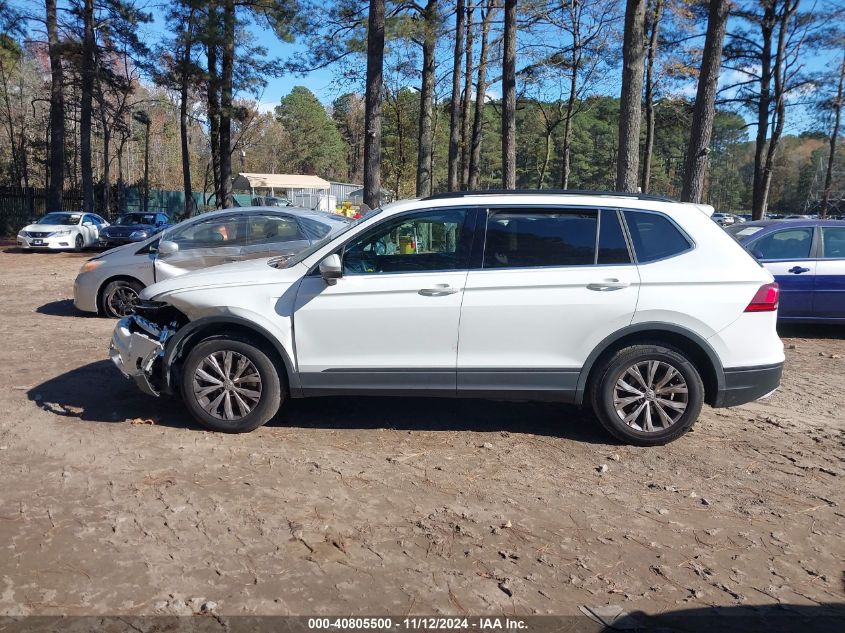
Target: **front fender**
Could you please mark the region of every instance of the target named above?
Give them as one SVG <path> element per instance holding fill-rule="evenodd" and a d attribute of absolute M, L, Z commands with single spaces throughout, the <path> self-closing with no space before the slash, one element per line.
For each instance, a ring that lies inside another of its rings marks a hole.
<path fill-rule="evenodd" d="M 284 364 L 291 396 L 298 398 L 301 394 L 301 385 L 295 368 L 289 320 L 285 320 L 288 326 L 285 332 L 264 317 L 247 310 L 221 307 L 219 313 L 204 316 L 190 322 L 176 332 L 168 343 L 163 359 L 164 383 L 173 391 L 172 370 L 174 362 L 180 358 L 186 344 L 206 330 L 218 329 L 228 324 L 250 330 L 270 342 Z"/>

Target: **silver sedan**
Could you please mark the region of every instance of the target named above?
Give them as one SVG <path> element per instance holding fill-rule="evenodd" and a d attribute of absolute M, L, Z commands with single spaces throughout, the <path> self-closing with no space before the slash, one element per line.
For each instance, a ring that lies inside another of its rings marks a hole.
<path fill-rule="evenodd" d="M 143 242 L 128 244 L 108 251 L 85 262 L 74 283 L 74 305 L 80 310 L 112 317 L 121 317 L 131 313 L 138 300 L 139 293 L 148 285 L 198 269 L 236 261 L 296 253 L 314 242 L 347 226 L 352 221 L 344 216 L 294 207 L 278 208 L 247 207 L 206 213 L 183 222 Z"/>

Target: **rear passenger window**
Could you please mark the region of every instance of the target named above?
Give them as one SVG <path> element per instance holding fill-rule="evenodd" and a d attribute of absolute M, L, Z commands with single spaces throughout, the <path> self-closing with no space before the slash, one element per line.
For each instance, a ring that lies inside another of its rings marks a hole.
<path fill-rule="evenodd" d="M 669 219 L 662 215 L 650 212 L 626 211 L 624 213 L 638 262 L 645 263 L 677 255 L 689 249 L 691 245 L 687 239 Z"/>
<path fill-rule="evenodd" d="M 751 248 L 752 252 L 760 256 L 764 260 L 784 260 L 805 259 L 809 258 L 810 250 L 812 244 L 813 228 L 797 228 L 778 231 L 767 235 L 755 242 Z"/>
<path fill-rule="evenodd" d="M 597 215 L 596 211 L 582 211 L 505 210 L 490 212 L 488 218 L 483 268 L 510 268 L 591 265 L 595 262 Z"/>
<path fill-rule="evenodd" d="M 599 244 L 596 264 L 622 264 L 631 262 L 630 254 L 617 213 L 613 210 L 602 210 L 600 219 Z"/>
<path fill-rule="evenodd" d="M 823 258 L 841 259 L 845 259 L 845 228 L 831 227 L 822 227 Z"/>

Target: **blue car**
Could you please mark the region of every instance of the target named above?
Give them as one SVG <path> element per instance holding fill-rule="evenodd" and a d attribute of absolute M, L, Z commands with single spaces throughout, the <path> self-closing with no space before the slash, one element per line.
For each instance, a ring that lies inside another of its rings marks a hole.
<path fill-rule="evenodd" d="M 99 233 L 100 245 L 110 248 L 132 242 L 140 242 L 165 229 L 170 225 L 170 219 L 166 214 L 158 212 L 131 212 L 122 215 L 112 224 Z"/>
<path fill-rule="evenodd" d="M 756 221 L 730 226 L 725 230 L 736 239 L 768 270 L 773 274 L 781 289 L 778 318 L 782 321 L 829 323 L 845 323 L 845 220 L 790 219 Z"/>

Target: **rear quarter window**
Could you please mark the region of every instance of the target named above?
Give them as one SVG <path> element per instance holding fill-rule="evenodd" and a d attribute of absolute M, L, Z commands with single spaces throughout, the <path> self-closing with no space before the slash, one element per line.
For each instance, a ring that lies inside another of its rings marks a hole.
<path fill-rule="evenodd" d="M 638 263 L 646 263 L 678 255 L 690 249 L 692 245 L 686 237 L 675 224 L 666 217 L 658 213 L 635 211 L 625 211 L 624 214 Z"/>

